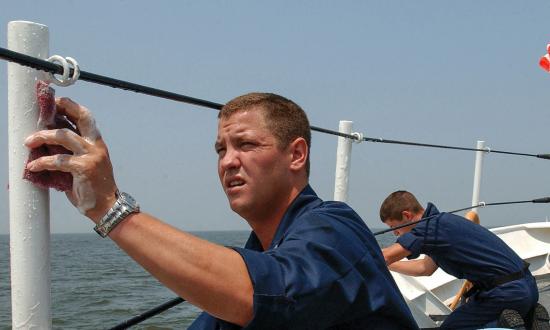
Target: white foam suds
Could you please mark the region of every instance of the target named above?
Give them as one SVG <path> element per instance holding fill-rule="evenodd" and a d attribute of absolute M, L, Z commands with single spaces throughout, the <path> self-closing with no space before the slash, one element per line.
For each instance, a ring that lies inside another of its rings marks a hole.
<path fill-rule="evenodd" d="M 78 209 L 84 216 L 87 211 L 95 207 L 96 203 L 96 196 L 92 186 L 91 182 L 82 176 L 80 176 L 73 174 L 73 192 L 76 199 L 75 202 Z"/>

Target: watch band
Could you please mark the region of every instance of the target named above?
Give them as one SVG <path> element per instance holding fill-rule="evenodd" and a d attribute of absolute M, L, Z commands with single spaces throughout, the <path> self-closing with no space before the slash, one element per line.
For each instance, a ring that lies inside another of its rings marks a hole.
<path fill-rule="evenodd" d="M 94 228 L 94 229 L 101 237 L 105 238 L 109 233 L 113 229 L 123 220 L 130 214 L 139 212 L 140 210 L 138 203 L 129 194 L 122 192 L 117 191 L 116 194 L 117 199 L 115 203 Z"/>

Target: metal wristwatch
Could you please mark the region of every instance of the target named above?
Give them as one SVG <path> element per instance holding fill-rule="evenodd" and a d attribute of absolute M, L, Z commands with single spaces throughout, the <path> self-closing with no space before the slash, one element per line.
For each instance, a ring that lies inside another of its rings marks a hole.
<path fill-rule="evenodd" d="M 103 238 L 107 236 L 112 229 L 119 223 L 129 215 L 133 213 L 138 213 L 140 210 L 139 205 L 133 197 L 126 193 L 117 191 L 116 194 L 117 199 L 115 203 L 109 211 L 108 211 L 94 228 L 95 231 Z"/>

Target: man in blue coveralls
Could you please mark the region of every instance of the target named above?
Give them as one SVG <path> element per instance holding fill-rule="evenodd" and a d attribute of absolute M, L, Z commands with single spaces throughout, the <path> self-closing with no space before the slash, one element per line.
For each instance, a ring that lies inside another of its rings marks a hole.
<path fill-rule="evenodd" d="M 439 267 L 453 276 L 471 281 L 474 285 L 473 289 L 468 293 L 469 299 L 467 303 L 459 307 L 447 317 L 441 327 L 447 329 L 476 329 L 495 326 L 502 311 L 506 309 L 516 310 L 524 319 L 538 301 L 538 293 L 536 283 L 526 264 L 513 250 L 494 234 L 485 228 L 459 216 L 447 213 L 440 213 L 434 205 L 429 202 L 425 210 L 419 203 L 413 194 L 406 191 L 396 191 L 386 198 L 380 207 L 380 218 L 387 226 L 395 227 L 424 218 L 428 219 L 417 224 L 393 230 L 398 242 L 382 250 L 385 260 L 391 270 L 413 276 L 429 276 Z M 399 261 L 405 257 L 418 260 Z M 425 258 L 417 259 L 420 254 L 425 254 Z"/>
<path fill-rule="evenodd" d="M 81 135 L 65 131 L 40 131 L 30 136 L 25 142 L 30 149 L 45 144 L 59 144 L 71 150 L 74 154 L 42 157 L 28 164 L 29 171 L 58 170 L 73 173 L 73 191 L 68 192 L 69 200 L 78 207 L 94 222 L 99 235 L 107 236 L 161 282 L 182 297 L 205 311 L 192 325 L 192 329 L 417 329 L 417 325 L 387 268 L 380 249 L 372 234 L 358 215 L 345 203 L 321 201 L 308 183 L 309 170 L 310 128 L 306 115 L 297 104 L 278 95 L 262 93 L 253 93 L 236 98 L 225 105 L 220 113 L 215 149 L 218 155 L 218 174 L 231 208 L 248 222 L 253 230 L 244 248 L 229 248 L 208 242 L 170 226 L 140 210 L 128 194 L 119 192 L 114 177 L 108 151 L 88 110 L 66 98 L 56 100 L 57 110 L 76 124 Z"/>

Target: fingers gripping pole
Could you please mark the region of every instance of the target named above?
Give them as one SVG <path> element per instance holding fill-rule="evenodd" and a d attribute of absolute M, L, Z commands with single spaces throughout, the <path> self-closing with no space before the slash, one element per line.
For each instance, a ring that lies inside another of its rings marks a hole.
<path fill-rule="evenodd" d="M 50 265 L 50 245 L 49 196 L 48 191 L 34 186 L 29 182 L 23 180 L 23 171 L 29 151 L 23 144 L 24 139 L 37 130 L 38 108 L 35 86 L 37 80 L 47 79 L 46 74 L 15 63 L 8 63 L 8 125 L 9 169 L 9 197 L 11 288 L 12 328 L 17 329 L 51 329 Z M 39 58 L 45 58 L 48 54 L 49 34 L 47 26 L 35 23 L 22 21 L 8 22 L 7 33 L 8 48 Z"/>
<path fill-rule="evenodd" d="M 346 202 L 348 198 L 349 172 L 350 170 L 351 160 L 352 140 L 344 137 L 338 137 L 338 141 L 336 163 L 334 198 L 335 201 L 339 201 Z M 341 120 L 339 124 L 339 132 L 347 134 L 351 134 L 353 123 L 352 121 Z"/>

